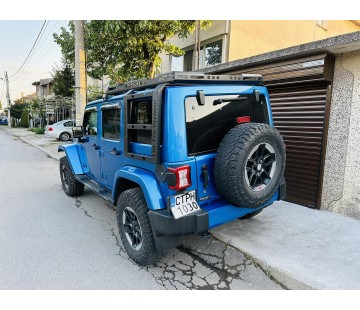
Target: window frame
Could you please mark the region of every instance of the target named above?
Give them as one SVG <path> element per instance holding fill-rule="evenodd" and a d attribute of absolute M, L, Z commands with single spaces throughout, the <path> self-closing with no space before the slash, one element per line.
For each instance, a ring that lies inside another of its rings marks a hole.
<path fill-rule="evenodd" d="M 200 69 L 208 68 L 215 65 L 208 66 L 205 66 L 206 60 L 206 46 L 210 44 L 214 43 L 218 41 L 222 41 L 221 48 L 222 51 L 221 56 L 221 60 L 220 64 L 225 62 L 225 47 L 226 49 L 225 42 L 225 37 L 226 36 L 222 35 L 221 36 L 217 36 L 207 40 L 202 41 L 200 46 L 201 52 L 201 58 Z M 194 46 L 193 45 L 183 49 L 185 53 L 191 52 L 192 55 L 191 60 L 191 65 L 192 69 L 190 70 L 195 70 L 194 56 L 195 52 L 198 53 L 194 50 Z M 183 59 L 183 71 L 187 71 L 189 70 L 185 70 L 185 55 L 186 54 L 182 55 Z M 171 65 L 172 61 L 170 59 L 170 71 L 173 71 L 171 67 Z M 173 57 L 175 56 L 170 56 Z"/>
<path fill-rule="evenodd" d="M 83 128 L 83 135 L 86 136 L 93 137 L 97 137 L 98 135 L 98 111 L 97 107 L 92 107 L 90 108 L 89 108 L 84 111 Z M 85 115 L 88 113 L 90 114 L 92 113 L 96 113 L 96 134 L 92 134 L 86 133 L 85 119 Z"/>
<path fill-rule="evenodd" d="M 101 120 L 100 118 L 101 124 L 101 139 L 103 140 L 107 140 L 116 142 L 120 142 L 121 140 L 121 108 L 118 102 L 117 104 L 115 104 L 103 105 L 101 108 Z M 118 127 L 119 133 L 119 137 L 118 139 L 106 137 L 104 136 L 105 130 L 104 132 L 103 112 L 106 111 L 110 111 L 108 110 L 113 110 L 118 111 L 119 119 Z"/>

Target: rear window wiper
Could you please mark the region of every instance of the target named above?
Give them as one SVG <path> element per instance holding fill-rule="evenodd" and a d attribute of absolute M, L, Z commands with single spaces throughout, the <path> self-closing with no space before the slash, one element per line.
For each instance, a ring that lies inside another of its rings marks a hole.
<path fill-rule="evenodd" d="M 227 102 L 243 100 L 247 100 L 249 98 L 247 97 L 237 97 L 235 98 L 219 98 L 213 101 L 213 105 L 215 106 L 216 105 L 224 103 L 222 102 Z"/>

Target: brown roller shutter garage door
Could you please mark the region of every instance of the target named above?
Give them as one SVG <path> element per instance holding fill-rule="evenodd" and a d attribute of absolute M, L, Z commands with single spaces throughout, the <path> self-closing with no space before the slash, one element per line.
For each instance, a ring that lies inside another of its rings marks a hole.
<path fill-rule="evenodd" d="M 329 55 L 323 54 L 314 56 L 254 67 L 228 72 L 232 74 L 245 73 L 259 73 L 263 75 L 265 84 L 268 88 L 272 107 L 274 124 L 283 136 L 286 146 L 286 165 L 285 176 L 287 184 L 287 196 L 285 200 L 313 208 L 319 208 L 322 184 L 322 170 L 327 130 L 328 113 L 330 101 L 330 88 L 333 75 L 334 59 Z"/>

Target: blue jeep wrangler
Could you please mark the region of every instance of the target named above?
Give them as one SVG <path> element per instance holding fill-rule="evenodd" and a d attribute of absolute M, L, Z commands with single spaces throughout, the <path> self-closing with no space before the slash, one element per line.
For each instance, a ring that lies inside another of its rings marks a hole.
<path fill-rule="evenodd" d="M 167 251 L 178 244 L 179 236 L 207 234 L 208 230 L 233 220 L 253 217 L 275 201 L 284 198 L 286 189 L 284 177 L 285 161 L 285 147 L 281 136 L 274 127 L 268 93 L 259 75 L 207 75 L 195 72 L 172 72 L 153 79 L 145 79 L 126 83 L 109 89 L 103 99 L 87 103 L 82 126 L 74 128 L 74 137 L 79 139 L 77 143 L 58 147 L 60 151 L 65 151 L 66 156 L 60 159 L 60 173 L 63 189 L 70 197 L 82 195 L 85 185 L 116 207 L 119 232 L 124 246 L 131 259 L 140 265 L 148 265 L 155 262 Z"/>

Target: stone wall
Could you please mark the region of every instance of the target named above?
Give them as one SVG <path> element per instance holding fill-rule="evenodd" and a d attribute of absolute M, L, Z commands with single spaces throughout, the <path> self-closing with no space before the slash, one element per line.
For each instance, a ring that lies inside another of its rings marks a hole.
<path fill-rule="evenodd" d="M 331 104 L 327 147 L 326 152 L 323 187 L 321 209 L 324 209 L 353 217 L 360 220 L 360 51 L 353 52 L 338 55 L 336 59 Z"/>

